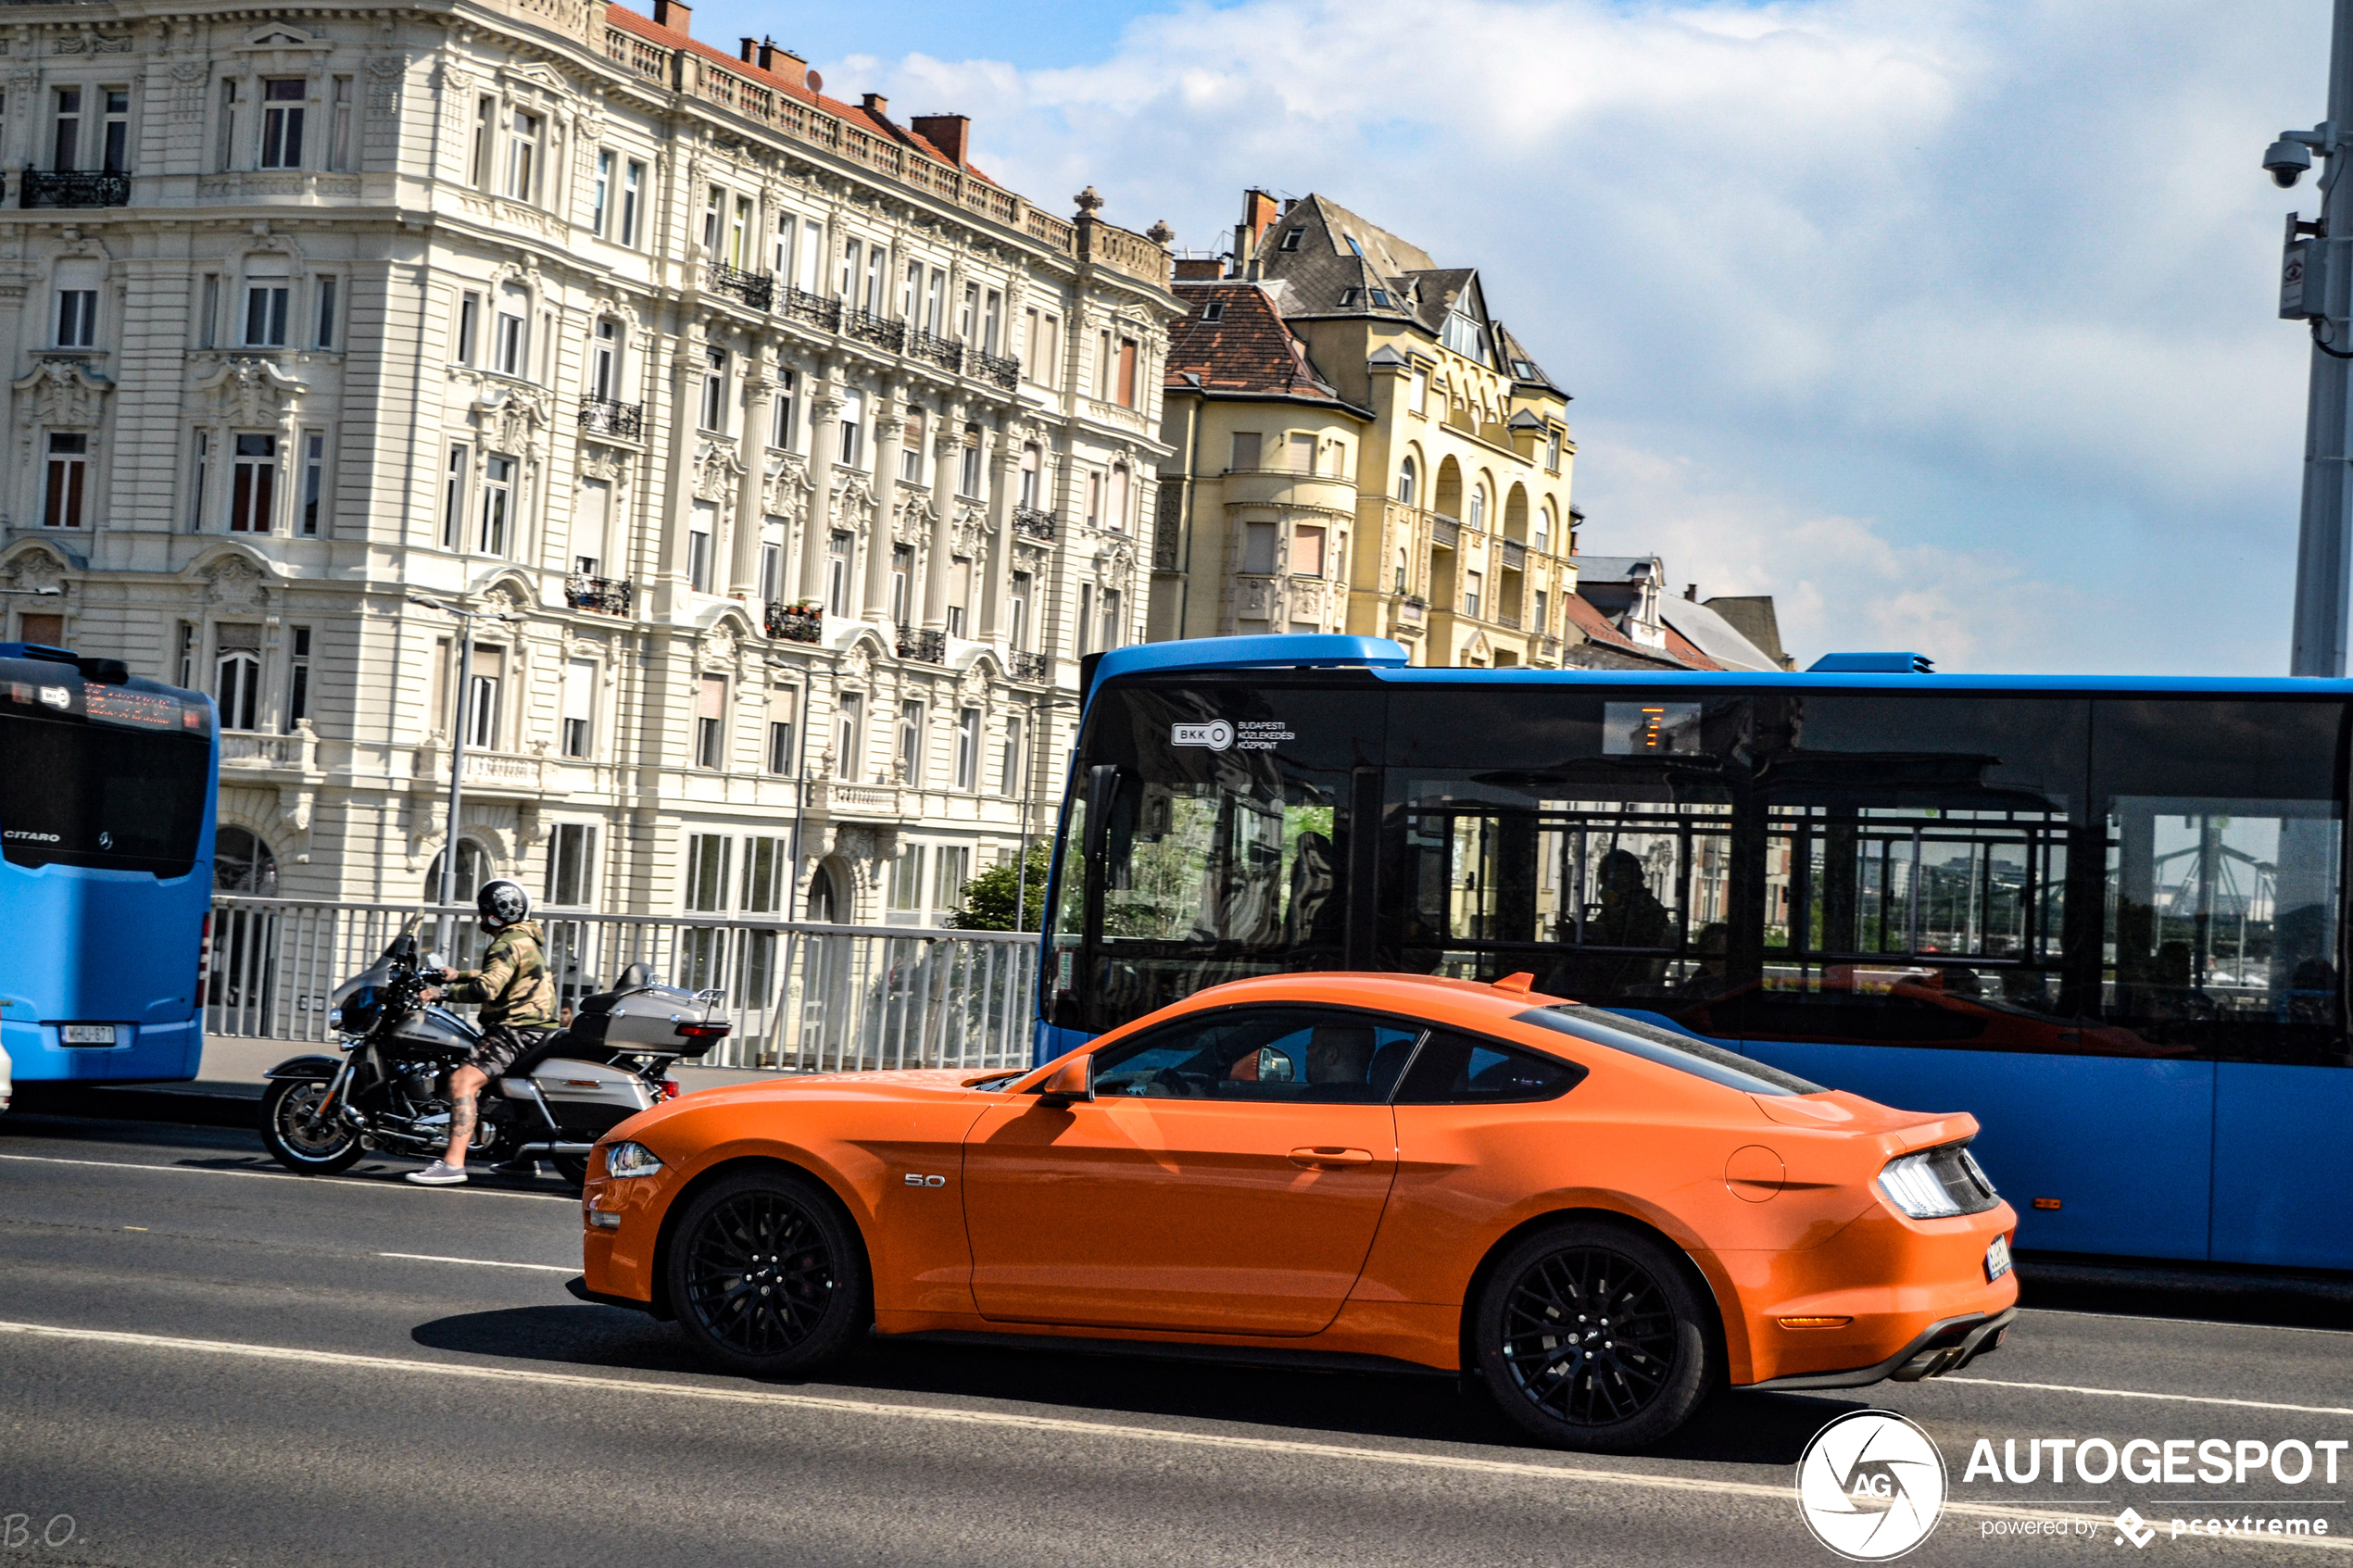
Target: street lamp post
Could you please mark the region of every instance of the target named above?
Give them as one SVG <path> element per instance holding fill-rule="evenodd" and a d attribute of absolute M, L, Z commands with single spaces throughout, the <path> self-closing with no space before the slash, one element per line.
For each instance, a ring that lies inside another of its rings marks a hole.
<path fill-rule="evenodd" d="M 2344 183 L 2353 151 L 2353 0 L 2334 0 L 2326 121 L 2308 132 L 2285 132 L 2267 151 L 2263 164 L 2282 189 L 2295 185 L 2316 154 L 2328 161 L 2321 180 L 2322 209 L 2317 224 L 2290 220 L 2280 314 L 2309 321 L 2312 339 L 2300 527 L 2292 629 L 2291 675 L 2330 678 L 2344 676 L 2347 662 L 2348 587 L 2353 582 L 2353 202 Z"/>
<path fill-rule="evenodd" d="M 455 903 L 459 836 L 462 790 L 462 769 L 466 739 L 467 703 L 471 695 L 471 670 L 475 620 L 510 621 L 515 618 L 504 612 L 463 609 L 423 596 L 410 596 L 408 602 L 459 618 L 461 623 L 459 665 L 445 828 L 445 843 L 437 900 L 445 909 Z M 438 918 L 437 945 L 446 954 L 450 948 L 452 934 L 451 918 L 446 911 Z"/>

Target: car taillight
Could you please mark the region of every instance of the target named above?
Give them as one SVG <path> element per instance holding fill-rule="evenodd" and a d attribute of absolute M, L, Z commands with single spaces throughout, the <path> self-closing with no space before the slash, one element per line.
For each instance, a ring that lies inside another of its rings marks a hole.
<path fill-rule="evenodd" d="M 1880 1191 L 1896 1210 L 1914 1219 L 1950 1217 L 1984 1211 L 2000 1202 L 1992 1183 L 1963 1144 L 1953 1144 L 1896 1158 L 1887 1163 L 1877 1179 Z"/>

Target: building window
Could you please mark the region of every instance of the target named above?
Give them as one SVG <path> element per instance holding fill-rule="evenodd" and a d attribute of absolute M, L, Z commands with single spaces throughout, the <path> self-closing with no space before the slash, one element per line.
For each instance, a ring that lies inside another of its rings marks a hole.
<path fill-rule="evenodd" d="M 1316 440 L 1313 434 L 1293 433 L 1289 436 L 1287 445 L 1287 470 L 1291 472 L 1305 474 L 1314 472 Z"/>
<path fill-rule="evenodd" d="M 718 248 L 719 228 L 725 193 L 721 186 L 708 185 L 700 243 L 707 255 L 716 256 Z"/>
<path fill-rule="evenodd" d="M 192 689 L 195 679 L 195 628 L 191 622 L 178 622 L 177 646 L 177 676 L 175 684 L 184 689 Z M 38 640 L 28 636 L 22 640 L 32 641 Z"/>
<path fill-rule="evenodd" d="M 619 382 L 617 368 L 620 339 L 618 323 L 608 318 L 598 320 L 595 330 L 590 378 L 591 395 L 601 401 L 611 400 Z"/>
<path fill-rule="evenodd" d="M 716 912 L 724 909 L 732 859 L 732 838 L 723 834 L 697 834 L 688 835 L 685 906 L 689 911 Z"/>
<path fill-rule="evenodd" d="M 543 124 L 541 117 L 518 110 L 513 113 L 510 127 L 506 178 L 506 194 L 511 199 L 531 203 L 535 197 L 539 144 Z"/>
<path fill-rule="evenodd" d="M 693 503 L 689 521 L 687 571 L 690 586 L 697 592 L 709 593 L 713 538 L 716 517 L 716 507 L 711 502 L 697 501 Z"/>
<path fill-rule="evenodd" d="M 934 848 L 935 865 L 933 908 L 939 909 L 952 909 L 960 907 L 963 888 L 970 880 L 970 847 L 966 846 L 940 846 Z"/>
<path fill-rule="evenodd" d="M 1232 436 L 1231 458 L 1229 466 L 1231 471 L 1251 471 L 1259 469 L 1262 462 L 1263 443 L 1261 432 L 1235 432 Z"/>
<path fill-rule="evenodd" d="M 1016 651 L 1026 651 L 1033 579 L 1029 572 L 1014 572 L 1011 578 L 1008 621 L 1008 648 Z"/>
<path fill-rule="evenodd" d="M 797 373 L 791 370 L 779 370 L 776 378 L 776 391 L 774 402 L 774 424 L 771 445 L 780 450 L 799 451 L 796 408 Z"/>
<path fill-rule="evenodd" d="M 637 245 L 641 197 L 646 166 L 642 162 L 632 160 L 625 165 L 619 230 L 619 243 L 624 246 L 635 248 Z"/>
<path fill-rule="evenodd" d="M 1000 769 L 1000 794 L 1010 797 L 1020 796 L 1025 771 L 1023 758 L 1023 730 L 1021 718 L 1017 715 L 1007 717 Z"/>
<path fill-rule="evenodd" d="M 777 536 L 762 540 L 760 549 L 759 583 L 761 599 L 769 602 L 780 601 L 784 591 L 785 546 L 782 537 L 786 529 L 775 528 L 773 523 L 770 531 Z"/>
<path fill-rule="evenodd" d="M 1481 595 L 1483 586 L 1483 573 L 1478 571 L 1471 571 L 1466 573 L 1466 585 L 1464 605 L 1465 612 L 1472 618 L 1478 618 L 1480 614 Z"/>
<path fill-rule="evenodd" d="M 464 512 L 464 490 L 470 448 L 463 445 L 456 445 L 451 447 L 446 475 L 443 546 L 454 550 L 459 548 Z"/>
<path fill-rule="evenodd" d="M 767 766 L 771 774 L 788 775 L 797 772 L 799 759 L 795 752 L 796 724 L 795 720 L 796 694 L 789 690 L 776 692 L 772 697 L 772 713 L 781 711 L 785 717 L 770 719 L 768 729 Z"/>
<path fill-rule="evenodd" d="M 220 294 L 220 279 L 219 274 L 206 274 L 202 282 L 198 335 L 199 346 L 209 349 L 217 345 L 219 330 Z"/>
<path fill-rule="evenodd" d="M 973 576 L 973 561 L 971 558 L 959 556 L 951 558 L 948 601 L 946 608 L 946 631 L 951 637 L 966 635 L 967 609 L 971 598 Z"/>
<path fill-rule="evenodd" d="M 1402 595 L 1407 591 L 1408 574 L 1408 555 L 1406 549 L 1401 546 L 1396 552 L 1393 572 L 1393 592 Z"/>
<path fill-rule="evenodd" d="M 1475 483 L 1470 493 L 1467 525 L 1474 530 L 1484 530 L 1487 515 L 1487 495 L 1483 483 Z"/>
<path fill-rule="evenodd" d="M 189 526 L 192 532 L 201 531 L 204 525 L 207 498 L 208 494 L 211 448 L 209 433 L 203 431 L 193 432 L 194 457 Z"/>
<path fill-rule="evenodd" d="M 716 433 L 724 433 L 726 427 L 727 352 L 722 349 L 707 348 L 700 420 L 701 429 Z"/>
<path fill-rule="evenodd" d="M 225 79 L 221 82 L 219 132 L 219 168 L 225 171 L 233 167 L 233 150 L 236 144 L 235 130 L 237 114 L 238 84 L 234 80 Z"/>
<path fill-rule="evenodd" d="M 229 524 L 230 532 L 266 533 L 271 531 L 277 470 L 276 436 L 254 433 L 234 436 L 232 504 Z"/>
<path fill-rule="evenodd" d="M 597 156 L 592 191 L 591 232 L 602 238 L 607 236 L 607 221 L 616 161 L 615 156 L 611 151 L 599 149 Z"/>
<path fill-rule="evenodd" d="M 470 182 L 478 189 L 488 190 L 491 182 L 491 165 L 497 103 L 493 96 L 478 96 L 469 173 Z"/>
<path fill-rule="evenodd" d="M 475 364 L 483 297 L 477 293 L 466 292 L 460 297 L 458 327 L 457 361 L 469 366 Z"/>
<path fill-rule="evenodd" d="M 1549 601 L 1547 590 L 1538 589 L 1533 592 L 1534 615 L 1532 629 L 1540 634 L 1549 635 Z"/>
<path fill-rule="evenodd" d="M 549 904 L 561 907 L 584 907 L 591 901 L 596 826 L 585 823 L 558 823 L 553 826 L 550 835 L 546 898 Z"/>
<path fill-rule="evenodd" d="M 1408 403 L 1409 411 L 1417 414 L 1425 413 L 1429 380 L 1427 370 L 1417 368 L 1412 371 L 1409 383 Z"/>
<path fill-rule="evenodd" d="M 925 706 L 919 700 L 908 700 L 900 704 L 898 746 L 898 760 L 903 781 L 920 787 L 923 784 L 922 757 Z"/>
<path fill-rule="evenodd" d="M 323 350 L 332 350 L 335 345 L 337 300 L 337 281 L 333 275 L 320 279 L 317 287 L 316 346 Z"/>
<path fill-rule="evenodd" d="M 981 445 L 976 433 L 968 431 L 964 444 L 961 451 L 958 487 L 960 495 L 977 498 L 981 494 L 983 465 Z"/>
<path fill-rule="evenodd" d="M 324 433 L 310 430 L 303 434 L 303 483 L 300 533 L 307 537 L 320 534 L 322 506 L 324 456 Z"/>
<path fill-rule="evenodd" d="M 723 739 L 726 688 L 725 677 L 717 675 L 704 675 L 699 678 L 696 714 L 696 766 L 716 770 L 723 763 Z"/>
<path fill-rule="evenodd" d="M 838 697 L 836 775 L 843 780 L 855 781 L 860 774 L 863 750 L 863 694 L 845 691 Z"/>
<path fill-rule="evenodd" d="M 260 662 L 258 651 L 252 648 L 226 649 L 216 661 L 214 694 L 223 729 L 247 731 L 255 729 L 259 689 Z"/>
<path fill-rule="evenodd" d="M 776 836 L 761 835 L 747 838 L 739 910 L 751 914 L 778 912 L 782 907 L 782 874 L 785 867 L 786 840 Z M 765 985 L 747 985 L 747 996 L 759 997 L 766 996 Z"/>
<path fill-rule="evenodd" d="M 1026 444 L 1022 449 L 1020 461 L 1017 505 L 1025 508 L 1036 509 L 1038 506 L 1038 496 L 1040 452 L 1035 444 Z"/>
<path fill-rule="evenodd" d="M 908 845 L 903 847 L 892 867 L 887 906 L 893 910 L 909 911 L 920 909 L 925 846 Z"/>
<path fill-rule="evenodd" d="M 984 310 L 981 345 L 983 352 L 993 356 L 999 352 L 1002 307 L 1002 296 L 999 291 L 990 290 L 987 292 Z"/>
<path fill-rule="evenodd" d="M 463 734 L 466 746 L 486 750 L 494 748 L 497 739 L 504 657 L 504 648 L 478 647 L 474 650 L 473 667 L 465 696 Z"/>
<path fill-rule="evenodd" d="M 263 119 L 260 166 L 263 169 L 297 169 L 302 165 L 304 119 L 308 84 L 305 78 L 276 78 L 263 80 Z"/>
<path fill-rule="evenodd" d="M 975 787 L 980 736 L 981 709 L 967 707 L 960 711 L 957 727 L 953 788 L 970 793 Z"/>
<path fill-rule="evenodd" d="M 513 480 L 516 462 L 510 457 L 492 455 L 486 460 L 477 544 L 478 553 L 501 557 L 508 553 L 513 509 Z"/>
<path fill-rule="evenodd" d="M 1093 613 L 1093 584 L 1082 582 L 1078 588 L 1077 611 L 1075 629 L 1075 654 L 1082 658 L 1094 650 L 1090 645 Z"/>
<path fill-rule="evenodd" d="M 1280 244 L 1280 250 L 1287 252 L 1297 252 L 1300 248 L 1305 231 L 1303 226 L 1290 228 L 1285 234 Z"/>
<path fill-rule="evenodd" d="M 47 469 L 43 525 L 51 528 L 80 528 L 83 526 L 88 469 L 88 435 L 82 433 L 55 433 L 47 436 Z"/>
<path fill-rule="evenodd" d="M 1311 577 L 1324 576 L 1325 530 L 1322 526 L 1308 525 L 1295 528 L 1293 533 L 1290 569 L 1293 575 Z"/>
<path fill-rule="evenodd" d="M 1212 300 L 1203 305 L 1200 318 L 1206 323 L 1214 323 L 1222 321 L 1224 305 L 1222 301 Z"/>
<path fill-rule="evenodd" d="M 925 310 L 924 330 L 936 337 L 940 335 L 944 325 L 944 312 L 948 276 L 945 270 L 935 268 L 930 271 Z"/>
<path fill-rule="evenodd" d="M 1117 590 L 1106 588 L 1100 593 L 1101 634 L 1097 649 L 1104 652 L 1124 645 L 1124 630 L 1121 621 L 1122 594 Z"/>
<path fill-rule="evenodd" d="M 97 296 L 96 289 L 60 289 L 57 294 L 56 343 L 61 347 L 92 347 L 95 341 L 94 322 Z"/>
<path fill-rule="evenodd" d="M 837 460 L 843 467 L 855 468 L 859 466 L 862 443 L 864 400 L 862 393 L 847 389 L 843 394 L 844 406 L 839 421 Z"/>
<path fill-rule="evenodd" d="M 909 590 L 914 553 L 911 546 L 894 545 L 891 555 L 890 602 L 890 617 L 893 623 L 902 627 L 909 623 Z"/>
<path fill-rule="evenodd" d="M 284 722 L 285 733 L 292 734 L 308 716 L 308 707 L 312 634 L 310 628 L 298 626 L 291 629 L 288 691 Z"/>
<path fill-rule="evenodd" d="M 1111 471 L 1108 500 L 1103 526 L 1111 532 L 1124 531 L 1129 510 L 1130 495 L 1129 471 L 1125 464 L 1115 464 Z"/>
<path fill-rule="evenodd" d="M 1548 433 L 1545 466 L 1551 471 L 1557 473 L 1560 470 L 1563 443 L 1562 434 L 1556 428 Z"/>
<path fill-rule="evenodd" d="M 1139 345 L 1134 339 L 1123 338 L 1119 342 L 1117 368 L 1117 401 L 1122 407 L 1132 408 L 1137 406 L 1139 373 Z"/>
<path fill-rule="evenodd" d="M 1243 549 L 1242 572 L 1252 575 L 1270 575 L 1275 571 L 1277 543 L 1277 525 L 1271 521 L 1246 521 L 1243 526 Z"/>
<path fill-rule="evenodd" d="M 57 91 L 53 147 L 53 169 L 62 172 L 75 170 L 79 166 L 79 138 L 82 121 L 82 94 L 80 88 L 61 88 Z"/>
<path fill-rule="evenodd" d="M 841 618 L 849 613 L 849 594 L 853 536 L 846 532 L 834 532 L 829 535 L 826 594 L 826 609 L 829 614 Z"/>
<path fill-rule="evenodd" d="M 902 482 L 920 484 L 925 482 L 921 465 L 926 447 L 927 420 L 923 409 L 911 406 L 906 411 L 906 420 L 900 453 L 900 477 Z"/>
<path fill-rule="evenodd" d="M 573 659 L 567 661 L 563 684 L 560 740 L 563 756 L 583 759 L 590 755 L 598 665 L 592 660 Z"/>
<path fill-rule="evenodd" d="M 283 282 L 251 283 L 247 290 L 245 340 L 247 346 L 282 347 L 286 346 L 290 286 Z"/>
<path fill-rule="evenodd" d="M 355 168 L 352 147 L 352 132 L 354 100 L 353 89 L 354 79 L 346 74 L 333 77 L 331 86 L 331 121 L 327 165 L 331 170 L 348 171 Z"/>
<path fill-rule="evenodd" d="M 519 310 L 502 309 L 497 318 L 494 354 L 494 369 L 500 374 L 520 378 L 525 375 L 527 368 L 528 318 Z"/>
<path fill-rule="evenodd" d="M 1549 553 L 1553 520 L 1550 502 L 1546 501 L 1540 508 L 1535 521 L 1532 540 L 1532 548 L 1539 554 Z"/>
<path fill-rule="evenodd" d="M 968 344 L 973 342 L 976 328 L 979 305 L 979 285 L 969 282 L 964 288 L 959 321 L 958 339 Z"/>
<path fill-rule="evenodd" d="M 1415 504 L 1417 485 L 1417 467 L 1412 456 L 1407 456 L 1402 461 L 1398 477 L 1396 493 L 1399 503 L 1410 506 Z"/>

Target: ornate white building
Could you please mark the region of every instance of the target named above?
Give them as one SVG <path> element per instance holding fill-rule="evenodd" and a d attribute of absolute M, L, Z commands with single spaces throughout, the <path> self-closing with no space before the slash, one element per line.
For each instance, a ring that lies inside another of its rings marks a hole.
<path fill-rule="evenodd" d="M 62 587 L 60 598 L 0 597 L 0 637 L 63 644 L 217 696 L 224 727 L 222 884 L 347 900 L 419 898 L 440 852 L 453 735 L 466 737 L 460 873 L 515 875 L 553 906 L 934 921 L 967 877 L 1050 823 L 1074 723 L 1078 656 L 1142 635 L 1166 324 L 1177 314 L 1164 241 L 1101 222 L 1090 191 L 1071 220 L 1038 209 L 973 168 L 962 116 L 892 119 L 883 98 L 834 102 L 792 55 L 748 40 L 735 56 L 692 40 L 686 6 L 656 3 L 654 18 L 581 0 L 465 0 L 277 11 L 95 3 L 11 6 L 0 30 L 0 323 L 11 460 L 0 481 L 0 585 Z M 455 620 L 414 596 L 486 611 L 462 691 Z"/>

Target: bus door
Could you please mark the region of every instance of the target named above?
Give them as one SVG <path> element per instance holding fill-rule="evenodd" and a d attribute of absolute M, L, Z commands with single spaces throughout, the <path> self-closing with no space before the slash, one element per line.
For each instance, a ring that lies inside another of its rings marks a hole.
<path fill-rule="evenodd" d="M 2094 716 L 2095 796 L 2105 816 L 2107 902 L 2101 985 L 2104 1024 L 2212 1076 L 2211 1194 L 2207 1255 L 2218 1261 L 2352 1269 L 2353 1100 L 2340 980 L 2345 711 L 2337 701 L 2240 696 L 2227 701 L 2165 699 L 2097 702 Z M 2152 1144 L 2152 1162 L 2171 1163 L 2187 1151 Z"/>

